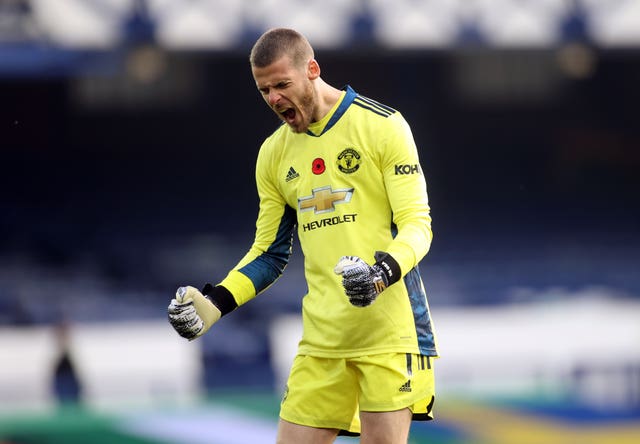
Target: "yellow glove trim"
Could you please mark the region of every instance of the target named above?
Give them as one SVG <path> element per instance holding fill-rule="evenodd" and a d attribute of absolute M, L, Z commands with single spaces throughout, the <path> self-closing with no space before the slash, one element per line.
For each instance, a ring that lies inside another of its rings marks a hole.
<path fill-rule="evenodd" d="M 207 298 L 197 289 L 191 286 L 181 287 L 176 294 L 176 300 L 181 303 L 185 303 L 192 301 L 197 314 L 202 319 L 204 326 L 202 330 L 198 333 L 196 337 L 200 337 L 210 329 L 212 325 L 218 321 L 221 317 L 221 311 Z"/>

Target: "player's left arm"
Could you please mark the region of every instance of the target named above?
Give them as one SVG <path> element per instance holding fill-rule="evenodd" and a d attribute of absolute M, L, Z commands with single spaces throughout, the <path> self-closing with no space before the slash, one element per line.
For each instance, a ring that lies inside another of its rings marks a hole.
<path fill-rule="evenodd" d="M 377 155 L 392 212 L 396 232 L 393 239 L 384 250 L 375 252 L 376 263 L 370 265 L 358 256 L 343 256 L 334 269 L 335 273 L 342 276 L 342 284 L 352 305 L 360 307 L 365 307 L 373 303 L 379 294 L 415 267 L 428 251 L 432 240 L 431 219 L 425 180 L 412 134 L 406 121 L 398 113 L 389 117 L 380 128 L 381 134 Z"/>
<path fill-rule="evenodd" d="M 425 177 L 421 166 L 418 151 L 410 127 L 400 113 L 396 113 L 388 118 L 384 129 L 384 133 L 379 148 L 379 158 L 390 205 L 392 210 L 394 224 L 397 229 L 397 234 L 385 250 L 399 265 L 403 276 L 417 265 L 427 253 L 430 247 L 433 236 L 431 226 L 430 210 Z"/>

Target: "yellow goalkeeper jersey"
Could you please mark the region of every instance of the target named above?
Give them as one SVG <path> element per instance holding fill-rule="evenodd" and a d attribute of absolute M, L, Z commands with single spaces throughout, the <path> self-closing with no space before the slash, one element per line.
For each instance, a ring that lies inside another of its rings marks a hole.
<path fill-rule="evenodd" d="M 303 300 L 303 336 L 299 345 L 299 353 L 321 357 L 351 357 L 377 353 L 398 352 L 437 356 L 436 342 L 425 291 L 417 266 L 428 251 L 432 237 L 427 190 L 417 151 L 409 126 L 398 111 L 358 94 L 348 85 L 340 99 L 324 119 L 312 124 L 306 133 L 295 133 L 286 125 L 281 125 L 261 146 L 256 165 L 256 179 L 260 205 L 254 242 L 248 253 L 220 284 L 231 292 L 239 306 L 263 291 L 277 279 L 283 271 L 291 253 L 293 233 L 296 229 L 304 257 L 305 276 L 308 288 Z M 403 278 L 389 287 L 368 307 L 355 307 L 350 304 L 341 283 L 341 277 L 332 271 L 342 255 L 358 256 L 372 265 L 375 251 L 386 251 L 399 263 Z"/>

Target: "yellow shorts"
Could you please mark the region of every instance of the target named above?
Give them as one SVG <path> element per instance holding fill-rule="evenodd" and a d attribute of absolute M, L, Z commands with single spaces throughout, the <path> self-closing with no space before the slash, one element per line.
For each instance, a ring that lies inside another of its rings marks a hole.
<path fill-rule="evenodd" d="M 394 411 L 409 407 L 413 413 L 413 420 L 429 420 L 433 418 L 432 411 L 435 393 L 433 369 L 433 357 L 400 353 L 392 353 L 353 358 L 323 358 L 301 355 L 297 355 L 293 363 L 281 405 L 280 417 L 288 422 L 314 427 L 339 429 L 344 434 L 360 434 L 359 411 L 376 412 Z"/>

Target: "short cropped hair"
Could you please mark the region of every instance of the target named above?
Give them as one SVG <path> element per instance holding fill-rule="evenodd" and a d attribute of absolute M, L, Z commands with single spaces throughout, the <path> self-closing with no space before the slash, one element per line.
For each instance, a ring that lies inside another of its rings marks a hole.
<path fill-rule="evenodd" d="M 250 63 L 252 67 L 264 68 L 286 55 L 290 57 L 296 67 L 303 67 L 308 61 L 314 57 L 313 49 L 307 39 L 301 34 L 295 30 L 284 28 L 275 28 L 267 31 L 257 40 L 252 49 L 250 55 Z"/>

